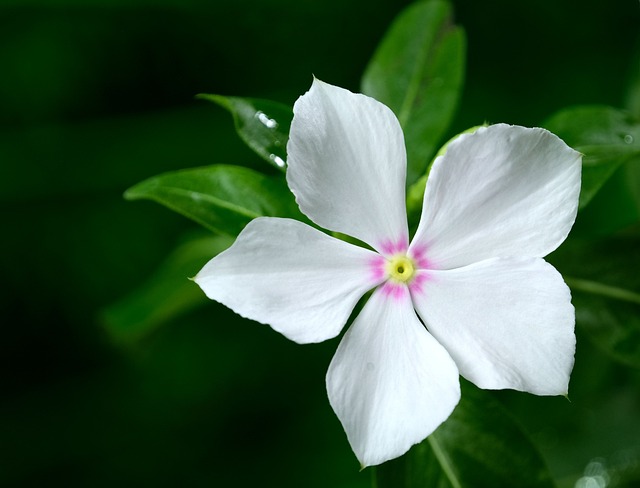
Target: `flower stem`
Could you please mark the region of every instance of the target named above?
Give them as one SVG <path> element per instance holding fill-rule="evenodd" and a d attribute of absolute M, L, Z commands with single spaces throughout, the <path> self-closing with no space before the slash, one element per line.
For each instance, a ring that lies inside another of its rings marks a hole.
<path fill-rule="evenodd" d="M 634 292 L 629 290 L 608 285 L 598 282 L 564 276 L 565 281 L 569 287 L 575 290 L 594 294 L 606 297 L 634 303 L 640 304 L 640 294 Z"/>
<path fill-rule="evenodd" d="M 450 461 L 446 453 L 442 449 L 435 435 L 431 434 L 427 439 L 437 460 L 450 483 L 453 488 L 462 488 L 461 482 L 458 479 L 454 471 Z"/>

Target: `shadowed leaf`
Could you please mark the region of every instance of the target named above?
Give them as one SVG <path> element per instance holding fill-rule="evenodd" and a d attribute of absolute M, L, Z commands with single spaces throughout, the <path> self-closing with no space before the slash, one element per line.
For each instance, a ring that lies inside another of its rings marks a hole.
<path fill-rule="evenodd" d="M 640 164 L 640 123 L 629 114 L 623 111 L 604 106 L 579 106 L 562 110 L 554 115 L 545 122 L 543 126 L 560 137 L 570 146 L 584 154 L 583 162 L 582 187 L 580 198 L 580 208 L 586 206 L 605 183 L 621 165 L 631 161 Z"/>
<path fill-rule="evenodd" d="M 232 238 L 224 236 L 212 236 L 189 240 L 173 251 L 150 278 L 127 296 L 102 312 L 102 321 L 114 339 L 120 342 L 133 343 L 143 338 L 172 319 L 208 301 L 201 290 L 187 278 L 195 275 L 207 261 L 231 245 Z"/>
<path fill-rule="evenodd" d="M 403 456 L 379 466 L 377 474 L 379 488 L 474 488 L 512 486 L 531 488 L 552 488 L 554 485 L 539 453 L 521 429 L 498 402 L 488 393 L 463 380 L 461 400 L 451 416 L 434 433 Z"/>
<path fill-rule="evenodd" d="M 572 292 L 572 300 L 576 309 L 576 324 L 590 336 L 595 344 L 616 359 L 628 365 L 640 367 L 640 273 L 640 232 L 636 231 L 597 241 L 570 239 L 548 258 L 563 275 Z"/>

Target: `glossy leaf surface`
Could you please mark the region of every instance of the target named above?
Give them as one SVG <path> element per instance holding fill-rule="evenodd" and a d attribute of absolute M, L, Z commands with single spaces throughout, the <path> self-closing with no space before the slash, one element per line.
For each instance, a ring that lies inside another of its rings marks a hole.
<path fill-rule="evenodd" d="M 604 184 L 622 164 L 633 161 L 640 164 L 640 122 L 627 113 L 610 107 L 602 106 L 579 106 L 563 110 L 555 114 L 542 125 L 560 137 L 570 146 L 584 154 L 583 163 L 582 186 L 580 198 L 580 209 L 587 205 Z"/>
<path fill-rule="evenodd" d="M 463 380 L 461 400 L 451 416 L 430 436 L 420 444 L 415 446 L 403 457 L 390 461 L 378 467 L 377 480 L 379 488 L 474 488 L 506 486 L 537 488 L 549 488 L 554 486 L 540 455 L 526 435 L 498 402 L 488 393 Z"/>
<path fill-rule="evenodd" d="M 216 233 L 232 236 L 237 235 L 248 222 L 254 218 L 262 216 L 273 216 L 302 218 L 291 194 L 283 178 L 266 176 L 250 169 L 237 166 L 216 165 L 165 173 L 145 180 L 126 191 L 125 196 L 128 200 L 145 199 L 153 200 L 195 221 Z"/>
<path fill-rule="evenodd" d="M 466 42 L 463 29 L 452 24 L 452 8 L 447 2 L 437 0 L 417 3 L 409 7 L 396 18 L 377 49 L 366 70 L 362 80 L 362 91 L 390 107 L 397 116 L 404 131 L 408 159 L 407 186 L 424 174 L 428 163 L 437 151 L 456 110 L 464 78 Z"/>
<path fill-rule="evenodd" d="M 292 108 L 280 103 L 260 99 L 233 97 L 209 94 L 202 94 L 197 97 L 213 102 L 229 111 L 233 117 L 236 131 L 246 144 L 260 156 L 268 162 L 279 169 L 284 170 L 286 163 L 286 147 L 290 125 L 293 115 Z"/>

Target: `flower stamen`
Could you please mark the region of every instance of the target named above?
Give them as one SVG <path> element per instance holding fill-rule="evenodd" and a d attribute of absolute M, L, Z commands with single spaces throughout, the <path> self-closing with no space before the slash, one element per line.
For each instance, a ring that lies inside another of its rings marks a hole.
<path fill-rule="evenodd" d="M 415 273 L 415 267 L 414 262 L 410 258 L 403 254 L 399 254 L 389 259 L 387 263 L 387 272 L 390 279 L 396 282 L 403 283 L 409 282 L 413 277 Z"/>

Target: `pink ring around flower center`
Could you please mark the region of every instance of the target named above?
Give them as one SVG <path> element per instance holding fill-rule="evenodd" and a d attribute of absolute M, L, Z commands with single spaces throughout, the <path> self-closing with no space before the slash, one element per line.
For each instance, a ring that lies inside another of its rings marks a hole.
<path fill-rule="evenodd" d="M 407 285 L 403 283 L 395 283 L 391 281 L 387 281 L 382 285 L 381 290 L 386 297 L 389 297 L 397 301 L 401 300 L 409 295 Z"/>
<path fill-rule="evenodd" d="M 380 248 L 383 255 L 389 256 L 401 253 L 406 253 L 408 246 L 408 242 L 406 238 L 403 237 L 394 241 L 392 240 L 386 240 L 381 243 Z"/>
<path fill-rule="evenodd" d="M 385 268 L 386 264 L 386 260 L 381 254 L 376 254 L 369 262 L 369 269 L 372 280 L 377 283 L 385 279 L 386 275 L 386 270 Z"/>
<path fill-rule="evenodd" d="M 381 287 L 381 291 L 387 296 L 396 300 L 400 300 L 409 295 L 408 290 L 413 294 L 419 294 L 423 292 L 423 287 L 430 277 L 427 271 L 430 267 L 426 247 L 421 245 L 413 245 L 409 251 L 406 239 L 399 239 L 395 241 L 389 240 L 384 242 L 380 247 L 383 254 L 379 254 L 372 258 L 369 263 L 369 267 L 371 279 L 377 283 L 384 282 Z M 406 255 L 415 265 L 415 271 L 413 276 L 405 283 L 398 282 L 391 280 L 387 267 L 389 263 L 389 258 L 399 254 Z"/>
<path fill-rule="evenodd" d="M 422 245 L 416 245 L 414 244 L 411 249 L 408 255 L 416 264 L 418 269 L 430 269 L 430 263 L 426 256 L 427 252 L 426 247 Z"/>

